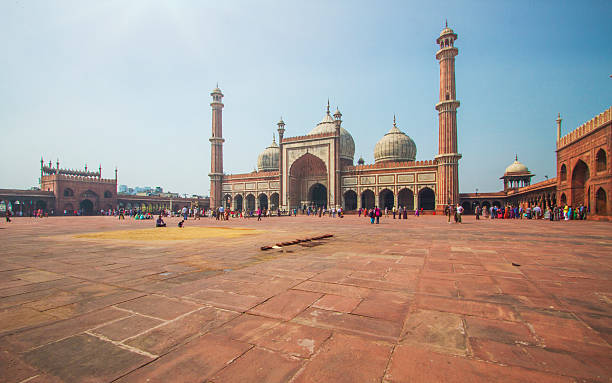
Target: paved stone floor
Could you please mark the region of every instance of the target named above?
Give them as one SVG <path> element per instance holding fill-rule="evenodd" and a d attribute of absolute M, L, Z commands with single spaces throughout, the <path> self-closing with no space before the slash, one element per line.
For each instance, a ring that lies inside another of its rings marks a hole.
<path fill-rule="evenodd" d="M 110 217 L 51 218 L 39 220 L 18 217 L 12 224 L 0 223 L 0 382 L 508 382 L 572 382 L 612 380 L 612 223 L 480 220 L 467 216 L 463 225 L 448 225 L 442 217 L 430 216 L 406 220 L 383 219 L 380 225 L 370 225 L 366 219 L 353 216 L 340 219 L 301 217 L 268 218 L 263 220 L 188 221 L 187 226 L 253 227 L 262 231 L 237 237 L 181 241 L 143 241 L 81 238 L 76 234 L 151 227 L 152 222 L 120 221 Z M 265 251 L 260 246 L 327 233 L 334 234 L 334 238 Z"/>

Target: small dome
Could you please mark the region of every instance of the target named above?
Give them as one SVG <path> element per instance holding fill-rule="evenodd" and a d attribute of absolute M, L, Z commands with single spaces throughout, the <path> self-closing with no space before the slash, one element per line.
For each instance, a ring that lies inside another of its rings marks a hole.
<path fill-rule="evenodd" d="M 340 129 L 340 158 L 348 160 L 352 163 L 354 155 L 355 149 L 355 144 L 353 139 L 350 133 L 342 127 Z M 333 119 L 329 113 L 329 105 L 328 110 L 322 121 L 311 131 L 307 135 L 312 135 L 326 133 L 334 133 L 336 125 Z"/>
<path fill-rule="evenodd" d="M 529 173 L 527 166 L 526 166 L 520 162 L 519 162 L 517 157 L 515 157 L 515 161 L 506 168 L 505 173 L 505 174 L 512 173 Z"/>
<path fill-rule="evenodd" d="M 446 27 L 441 31 L 440 36 L 443 36 L 449 34 L 454 34 L 454 31 L 450 28 Z"/>
<path fill-rule="evenodd" d="M 258 156 L 257 168 L 258 166 L 258 171 L 272 171 L 279 170 L 280 148 L 273 137 L 272 143 Z"/>
<path fill-rule="evenodd" d="M 384 162 L 391 162 L 414 161 L 416 157 L 417 150 L 416 145 L 410 137 L 398 129 L 394 118 L 393 126 L 389 132 L 383 136 L 380 141 L 376 144 L 374 153 L 375 163 Z"/>

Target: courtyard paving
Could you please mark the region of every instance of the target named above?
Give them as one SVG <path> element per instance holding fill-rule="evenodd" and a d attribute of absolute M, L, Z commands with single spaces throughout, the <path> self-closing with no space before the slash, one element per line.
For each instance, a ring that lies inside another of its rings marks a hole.
<path fill-rule="evenodd" d="M 370 225 L 367 219 L 350 216 L 344 218 L 292 217 L 221 221 L 187 221 L 187 228 L 211 227 L 244 228 L 238 235 L 215 234 L 194 239 L 154 239 L 132 235 L 135 229 L 151 228 L 152 221 L 119 221 L 114 217 L 22 218 L 0 225 L 0 382 L 494 382 L 604 382 L 612 380 L 612 223 L 579 221 L 571 222 L 480 220 L 465 216 L 463 225 L 447 224 L 443 217 L 431 216 L 401 220 L 383 218 L 380 225 Z M 333 238 L 262 251 L 261 246 L 332 233 Z M 98 233 L 130 230 L 130 236 L 104 235 Z M 173 229 L 178 219 L 169 219 L 169 229 Z"/>

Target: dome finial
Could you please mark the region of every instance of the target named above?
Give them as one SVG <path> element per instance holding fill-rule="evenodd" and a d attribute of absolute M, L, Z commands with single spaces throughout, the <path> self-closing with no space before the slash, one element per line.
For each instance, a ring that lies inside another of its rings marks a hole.
<path fill-rule="evenodd" d="M 518 156 L 519 155 L 515 154 L 515 161 L 519 162 L 518 161 Z"/>
<path fill-rule="evenodd" d="M 273 131 L 273 143 L 277 143 L 275 141 L 275 134 Z"/>
<path fill-rule="evenodd" d="M 393 120 L 393 126 L 396 127 L 396 117 L 394 113 Z"/>
<path fill-rule="evenodd" d="M 446 20 L 445 18 L 445 28 L 448 28 L 447 18 Z"/>
<path fill-rule="evenodd" d="M 327 106 L 327 115 L 330 115 L 330 104 L 329 99 L 328 97 Z"/>

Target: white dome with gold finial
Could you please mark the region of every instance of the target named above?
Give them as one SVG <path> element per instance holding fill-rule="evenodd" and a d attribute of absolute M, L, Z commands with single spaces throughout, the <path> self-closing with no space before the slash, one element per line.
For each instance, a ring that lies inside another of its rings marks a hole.
<path fill-rule="evenodd" d="M 505 173 L 505 174 L 520 173 L 529 173 L 527 166 L 518 161 L 518 157 L 516 155 L 515 157 L 515 161 L 506 168 Z"/>
<path fill-rule="evenodd" d="M 341 126 L 340 129 L 340 158 L 349 160 L 352 165 L 355 149 L 355 143 L 350 133 Z M 330 114 L 329 105 L 329 101 L 327 107 L 327 112 L 323 119 L 313 130 L 308 133 L 308 135 L 313 135 L 325 133 L 335 133 L 336 124 L 333 118 Z M 341 115 L 338 109 L 335 114 L 339 114 Z"/>
<path fill-rule="evenodd" d="M 398 129 L 396 125 L 395 115 L 393 125 L 393 126 L 389 132 L 383 136 L 380 141 L 376 144 L 374 153 L 375 163 L 384 162 L 396 162 L 415 161 L 417 150 L 416 145 L 410 137 Z"/>
<path fill-rule="evenodd" d="M 259 171 L 272 171 L 279 170 L 280 148 L 276 142 L 273 135 L 273 140 L 271 144 L 258 156 L 257 166 Z"/>

